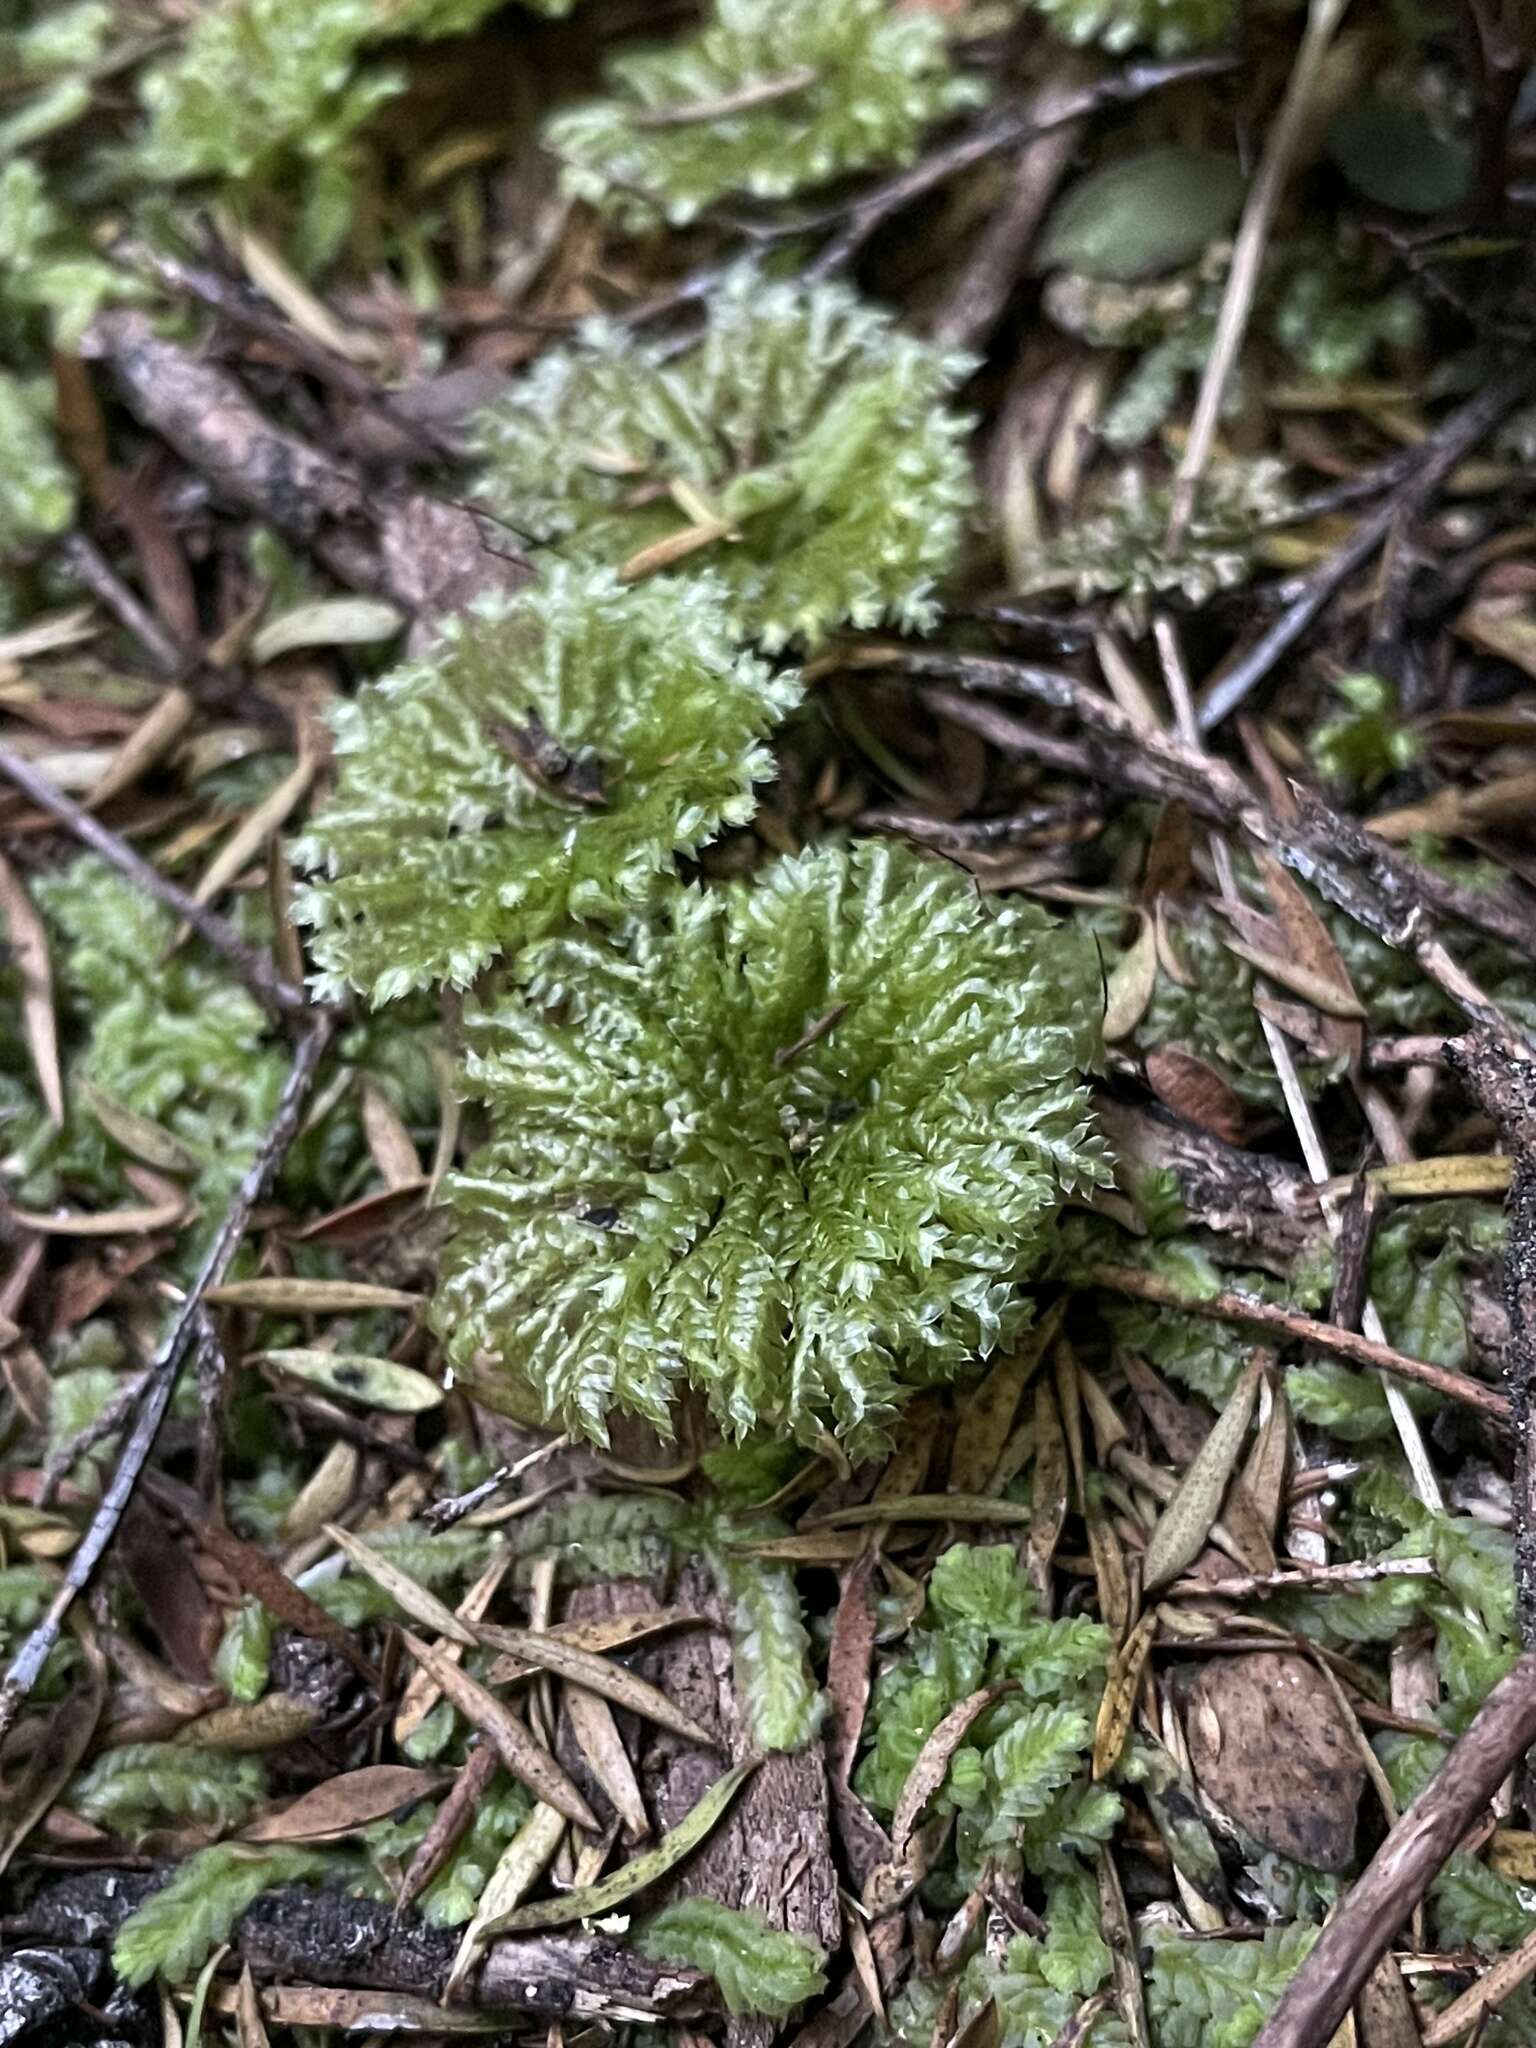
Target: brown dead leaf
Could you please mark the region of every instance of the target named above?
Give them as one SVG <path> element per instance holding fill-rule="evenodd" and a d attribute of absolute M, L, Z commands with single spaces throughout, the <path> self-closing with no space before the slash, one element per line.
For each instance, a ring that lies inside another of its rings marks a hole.
<path fill-rule="evenodd" d="M 1143 913 L 1137 936 L 1109 973 L 1103 1035 L 1106 1044 L 1114 1044 L 1130 1036 L 1146 1011 L 1154 989 L 1157 971 L 1156 935 L 1152 920 Z"/>
<path fill-rule="evenodd" d="M 1202 1667 L 1190 1692 L 1185 1721 L 1192 1766 L 1205 1797 L 1264 1846 L 1331 1873 L 1344 1871 L 1353 1857 L 1357 1811 L 1365 1777 L 1355 1734 L 1331 1689 L 1308 1658 L 1287 1649 L 1213 1658 Z"/>
<path fill-rule="evenodd" d="M 322 1709 L 311 1700 L 275 1691 L 252 1703 L 239 1703 L 216 1709 L 181 1728 L 173 1738 L 179 1745 L 256 1754 L 279 1747 L 311 1731 L 322 1718 Z"/>
<path fill-rule="evenodd" d="M 904 1862 L 924 1808 L 943 1783 L 953 1755 L 977 1719 L 995 1703 L 1018 1689 L 1017 1681 L 1009 1679 L 978 1689 L 949 1711 L 927 1737 L 906 1778 L 892 1819 L 891 1834 L 897 1857 Z"/>
<path fill-rule="evenodd" d="M 366 1683 L 378 1685 L 380 1675 L 351 1632 L 334 1619 L 283 1572 L 260 1548 L 239 1538 L 223 1526 L 206 1519 L 192 1524 L 197 1543 L 232 1575 L 244 1591 L 252 1595 L 290 1627 L 335 1649 Z"/>
<path fill-rule="evenodd" d="M 410 1134 L 398 1112 L 379 1087 L 371 1081 L 364 1081 L 361 1093 L 361 1110 L 364 1132 L 370 1153 L 382 1179 L 390 1189 L 418 1185 L 421 1177 L 421 1162 Z"/>
<path fill-rule="evenodd" d="M 22 1014 L 28 1049 L 41 1094 L 51 1122 L 58 1128 L 63 1125 L 65 1112 L 50 961 L 45 928 L 18 873 L 4 855 L 0 853 L 0 911 L 22 987 Z"/>
<path fill-rule="evenodd" d="M 1035 1459 L 1031 1485 L 1031 1516 L 1025 1561 L 1045 1612 L 1051 1612 L 1052 1562 L 1069 1505 L 1070 1475 L 1066 1441 L 1051 1383 L 1041 1379 L 1034 1391 Z"/>
<path fill-rule="evenodd" d="M 1247 1127 L 1247 1114 L 1240 1097 L 1217 1071 L 1196 1055 L 1176 1047 L 1166 1046 L 1148 1051 L 1145 1061 L 1146 1079 L 1154 1095 L 1177 1116 L 1233 1145 L 1242 1145 Z"/>
<path fill-rule="evenodd" d="M 1105 1777 L 1117 1766 L 1134 1718 L 1136 1702 L 1157 1626 L 1156 1614 L 1146 1614 L 1112 1656 L 1096 1720 L 1092 1757 L 1092 1776 L 1096 1781 Z"/>
<path fill-rule="evenodd" d="M 649 1819 L 632 1764 L 607 1700 L 573 1683 L 564 1688 L 564 1704 L 572 1733 L 583 1758 L 623 1823 L 627 1839 L 634 1842 L 649 1833 Z"/>
<path fill-rule="evenodd" d="M 541 1802 L 595 1834 L 599 1831 L 595 1815 L 555 1759 L 535 1738 L 523 1721 L 483 1686 L 438 1651 L 402 1627 L 400 1637 L 410 1654 L 430 1671 L 446 1698 L 492 1741 L 510 1773 L 529 1788 Z"/>
<path fill-rule="evenodd" d="M 500 1766 L 500 1758 L 493 1744 L 486 1742 L 470 1750 L 448 1793 L 432 1819 L 403 1876 L 396 1902 L 396 1912 L 403 1913 L 442 1869 L 450 1855 L 472 1823 Z"/>
<path fill-rule="evenodd" d="M 439 1789 L 444 1782 L 441 1773 L 395 1765 L 373 1765 L 340 1774 L 306 1792 L 278 1812 L 264 1815 L 242 1831 L 242 1839 L 254 1842 L 334 1841 L 415 1803 Z"/>
<path fill-rule="evenodd" d="M 619 1665 L 555 1632 L 506 1628 L 478 1621 L 471 1625 L 479 1641 L 562 1678 L 568 1679 L 706 1749 L 717 1746 L 710 1733 L 678 1708 L 658 1688 Z"/>
<path fill-rule="evenodd" d="M 834 1616 L 827 1665 L 828 1726 L 826 1738 L 826 1763 L 829 1782 L 835 1787 L 847 1785 L 862 1731 L 869 1697 L 876 1616 L 869 1586 L 876 1561 L 876 1552 L 867 1548 L 844 1575 L 838 1605 Z"/>
<path fill-rule="evenodd" d="M 1006 1441 L 1023 1391 L 1059 1328 L 1065 1303 L 1054 1305 L 1037 1328 L 1027 1332 L 1013 1350 L 994 1362 L 979 1385 L 960 1403 L 949 1467 L 949 1484 L 957 1492 L 983 1494 L 989 1491 L 997 1466 L 1000 1446 Z"/>

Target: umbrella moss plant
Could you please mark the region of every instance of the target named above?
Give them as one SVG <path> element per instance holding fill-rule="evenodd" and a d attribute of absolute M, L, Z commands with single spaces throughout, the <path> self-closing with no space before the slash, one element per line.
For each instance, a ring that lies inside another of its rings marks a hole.
<path fill-rule="evenodd" d="M 823 847 L 722 889 L 675 888 L 656 917 L 634 921 L 615 939 L 566 933 L 524 953 L 507 979 L 465 1016 L 467 1085 L 485 1107 L 491 1139 L 445 1187 L 453 1222 L 435 1312 L 454 1369 L 485 1399 L 602 1442 L 615 1409 L 668 1429 L 674 1396 L 692 1385 L 730 1436 L 761 1427 L 810 1442 L 828 1428 L 867 1448 L 912 1387 L 944 1378 L 1014 1334 L 1026 1313 L 1018 1285 L 1040 1259 L 1060 1197 L 1106 1177 L 1081 1077 L 1094 1055 L 1101 1002 L 1097 958 L 1087 941 L 1030 906 L 990 907 L 958 871 L 880 843 Z"/>
<path fill-rule="evenodd" d="M 575 348 L 550 351 L 476 425 L 485 500 L 519 530 L 580 559 L 688 573 L 704 563 L 726 583 L 741 631 L 769 649 L 816 642 L 838 625 L 926 627 L 935 619 L 934 586 L 954 565 L 974 496 L 965 442 L 969 424 L 946 404 L 970 364 L 899 332 L 889 315 L 839 286 L 775 284 L 743 265 L 712 292 L 700 338 L 683 352 L 595 323 Z"/>
<path fill-rule="evenodd" d="M 681 226 L 730 195 L 777 200 L 859 170 L 911 161 L 929 124 L 980 99 L 980 86 L 951 66 L 943 22 L 933 10 L 893 9 L 881 0 L 717 0 L 698 33 L 616 57 L 606 68 L 610 94 L 559 113 L 545 126 L 545 145 L 563 162 L 566 189 L 637 229 L 664 221 Z"/>
<path fill-rule="evenodd" d="M 727 825 L 744 823 L 754 811 L 753 787 L 772 767 L 763 741 L 798 698 L 798 685 L 737 645 L 726 623 L 725 592 L 705 577 L 625 589 L 609 570 L 557 565 L 524 592 L 454 618 L 429 654 L 367 686 L 335 712 L 338 788 L 298 843 L 294 858 L 312 877 L 295 899 L 327 996 L 351 986 L 379 1004 L 440 982 L 464 987 L 503 951 L 576 919 L 619 915 L 656 896 L 677 853 L 693 853 Z"/>

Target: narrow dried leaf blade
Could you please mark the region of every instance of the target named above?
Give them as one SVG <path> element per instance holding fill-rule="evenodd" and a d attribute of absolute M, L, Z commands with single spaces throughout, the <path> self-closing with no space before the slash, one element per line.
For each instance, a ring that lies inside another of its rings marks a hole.
<path fill-rule="evenodd" d="M 738 1763 L 719 1777 L 653 1851 L 629 1861 L 608 1879 L 562 1896 L 513 1911 L 488 1924 L 487 1931 L 510 1933 L 561 1925 L 606 1914 L 665 1875 L 708 1837 L 762 1759 L 751 1757 Z"/>
<path fill-rule="evenodd" d="M 358 1537 L 333 1523 L 324 1524 L 324 1533 L 344 1554 L 351 1564 L 385 1592 L 407 1615 L 434 1633 L 464 1647 L 474 1647 L 476 1639 L 469 1626 L 458 1618 L 443 1602 L 393 1562 L 376 1551 Z"/>
<path fill-rule="evenodd" d="M 575 1740 L 588 1767 L 623 1822 L 630 1839 L 638 1839 L 649 1833 L 649 1820 L 632 1765 L 607 1700 L 573 1683 L 565 1687 L 565 1708 Z"/>
<path fill-rule="evenodd" d="M 50 958 L 45 928 L 18 873 L 4 855 L 0 853 L 0 907 L 12 953 L 22 984 L 22 1013 L 29 1054 L 49 1118 L 55 1126 L 63 1126 L 65 1111 Z"/>
<path fill-rule="evenodd" d="M 1195 1458 L 1190 1464 L 1153 1528 L 1143 1561 L 1143 1584 L 1150 1590 L 1168 1583 L 1190 1564 L 1208 1540 L 1245 1438 L 1256 1400 L 1261 1370 L 1255 1361 L 1250 1364 Z"/>
<path fill-rule="evenodd" d="M 478 1623 L 475 1630 L 481 1642 L 576 1683 L 703 1747 L 716 1746 L 710 1734 L 673 1704 L 659 1689 L 632 1673 L 569 1641 L 547 1633 Z"/>
<path fill-rule="evenodd" d="M 335 1314 L 393 1310 L 410 1311 L 421 1306 L 422 1296 L 402 1290 L 370 1283 L 289 1276 L 270 1276 L 227 1282 L 208 1291 L 207 1300 L 214 1305 L 272 1313 Z"/>
<path fill-rule="evenodd" d="M 942 1784 L 954 1754 L 977 1719 L 998 1700 L 1019 1689 L 1015 1680 L 1005 1680 L 976 1690 L 949 1711 L 927 1737 L 908 1774 L 893 1817 L 891 1833 L 897 1856 L 906 1861 L 911 1840 L 925 1806 Z"/>
<path fill-rule="evenodd" d="M 599 1825 L 589 1806 L 557 1762 L 510 1709 L 451 1660 L 404 1629 L 400 1636 L 410 1654 L 430 1670 L 445 1696 L 494 1743 L 507 1769 L 545 1804 L 595 1834 Z"/>
<path fill-rule="evenodd" d="M 343 1773 L 301 1795 L 280 1812 L 266 1815 L 243 1830 L 242 1839 L 255 1842 L 329 1841 L 338 1839 L 420 1800 L 438 1788 L 442 1779 L 434 1772 L 397 1765 L 374 1765 Z"/>
<path fill-rule="evenodd" d="M 1096 1721 L 1092 1758 L 1092 1776 L 1096 1781 L 1105 1777 L 1117 1766 L 1132 1724 L 1137 1696 L 1157 1625 L 1155 1614 L 1144 1615 L 1127 1640 L 1113 1653 Z"/>

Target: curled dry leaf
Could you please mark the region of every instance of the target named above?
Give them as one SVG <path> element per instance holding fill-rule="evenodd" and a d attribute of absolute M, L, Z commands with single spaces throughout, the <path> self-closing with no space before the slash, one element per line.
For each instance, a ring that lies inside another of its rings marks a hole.
<path fill-rule="evenodd" d="M 922 1812 L 944 1781 L 953 1755 L 977 1719 L 995 1703 L 1019 1688 L 1015 1680 L 1004 1680 L 975 1691 L 949 1711 L 927 1737 L 908 1774 L 893 1817 L 891 1835 L 898 1857 L 905 1861 Z"/>
<path fill-rule="evenodd" d="M 22 1011 L 30 1058 L 49 1118 L 55 1126 L 63 1126 L 65 1113 L 50 959 L 45 929 L 20 876 L 7 858 L 0 853 L 0 907 L 13 957 L 22 980 Z"/>
<path fill-rule="evenodd" d="M 343 1773 L 305 1793 L 278 1812 L 267 1814 L 242 1830 L 241 1839 L 254 1842 L 333 1841 L 410 1806 L 441 1787 L 441 1773 L 395 1765 L 374 1765 Z"/>
<path fill-rule="evenodd" d="M 257 1753 L 282 1746 L 318 1726 L 323 1711 L 314 1701 L 275 1691 L 252 1703 L 240 1703 L 216 1709 L 181 1728 L 173 1739 L 180 1745 L 241 1753 Z"/>
<path fill-rule="evenodd" d="M 1333 1690 L 1306 1657 L 1287 1649 L 1213 1658 L 1202 1667 L 1190 1691 L 1184 1719 L 1191 1761 L 1203 1794 L 1262 1845 L 1319 1869 L 1334 1872 L 1346 1870 L 1353 1856 L 1358 1805 L 1365 1777 L 1356 1735 Z"/>

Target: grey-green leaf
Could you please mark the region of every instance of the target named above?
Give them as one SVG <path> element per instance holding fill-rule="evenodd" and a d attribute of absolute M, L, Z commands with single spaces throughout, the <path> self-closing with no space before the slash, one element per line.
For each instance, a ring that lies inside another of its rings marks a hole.
<path fill-rule="evenodd" d="M 1052 214 L 1043 235 L 1039 263 L 1046 269 L 1067 269 L 1100 281 L 1137 282 L 1194 261 L 1210 242 L 1230 230 L 1241 208 L 1246 183 L 1236 161 L 1214 152 L 1168 147 L 1112 163 L 1084 177 L 1067 192 Z"/>

